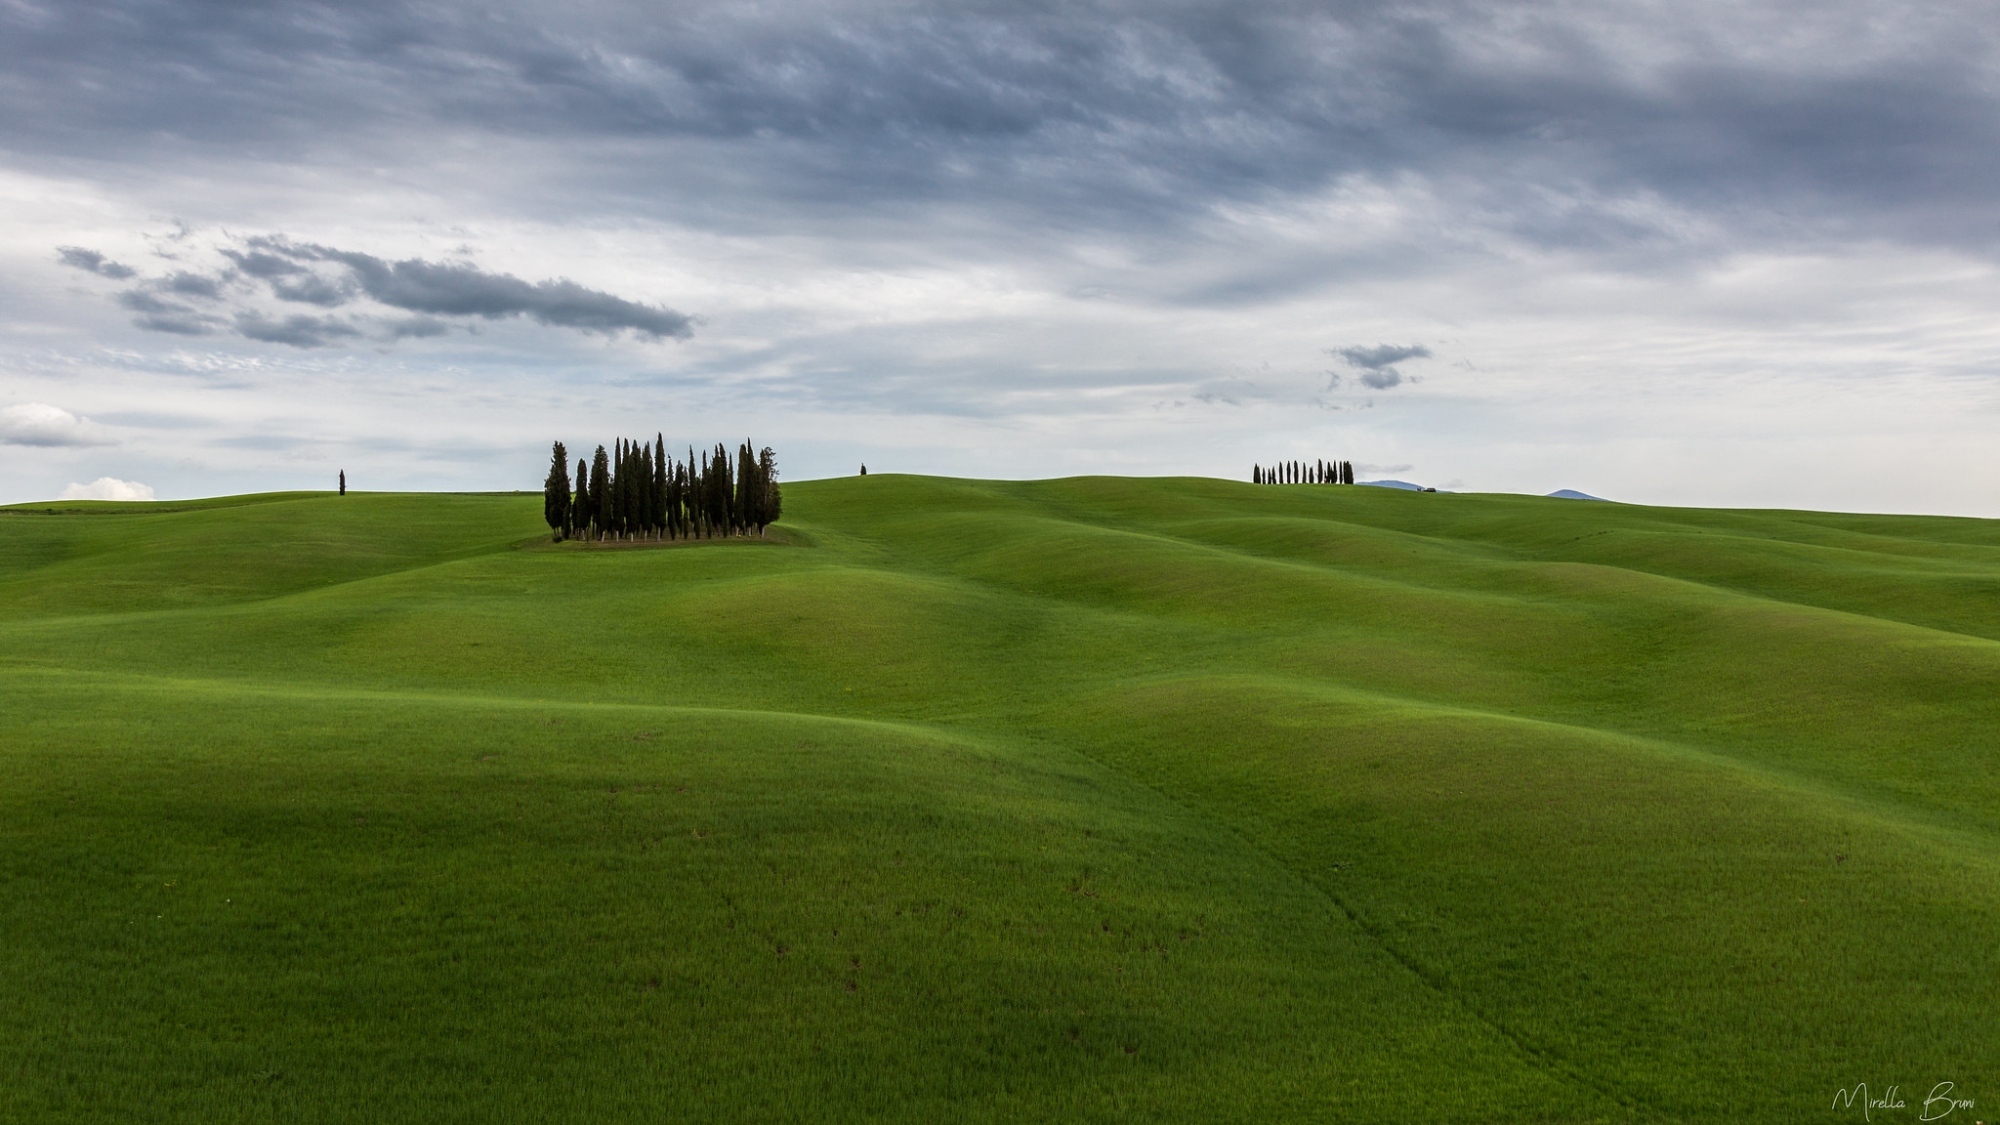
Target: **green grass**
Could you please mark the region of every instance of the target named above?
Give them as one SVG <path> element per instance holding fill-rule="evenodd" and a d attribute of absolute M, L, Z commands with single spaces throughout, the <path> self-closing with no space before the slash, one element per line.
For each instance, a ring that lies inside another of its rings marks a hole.
<path fill-rule="evenodd" d="M 1991 1117 L 2000 1073 L 2000 523 L 1956 519 L 1646 508 L 1531 498 L 1102 478 L 1007 484 L 884 475 L 788 485 L 784 541 L 616 551 L 546 543 L 536 496 L 278 495 L 155 505 L 17 505 L 0 519 L 0 1120 L 71 1121 L 1837 1121 L 1836 1088 L 1899 1084 L 1911 1108 L 1944 1080 Z"/>

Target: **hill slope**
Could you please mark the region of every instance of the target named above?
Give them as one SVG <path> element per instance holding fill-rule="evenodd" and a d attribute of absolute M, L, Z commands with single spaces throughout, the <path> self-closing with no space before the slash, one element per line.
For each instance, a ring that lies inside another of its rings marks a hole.
<path fill-rule="evenodd" d="M 59 1120 L 1160 1119 L 1825 1121 L 1835 1088 L 1954 1081 L 1974 1099 L 2000 1066 L 2000 526 L 1987 521 L 1665 509 L 1372 489 L 1115 479 L 998 483 L 878 475 L 786 486 L 788 545 L 737 542 L 621 551 L 545 544 L 535 496 L 306 496 L 0 512 L 0 765 L 0 980 L 0 1116 Z"/>

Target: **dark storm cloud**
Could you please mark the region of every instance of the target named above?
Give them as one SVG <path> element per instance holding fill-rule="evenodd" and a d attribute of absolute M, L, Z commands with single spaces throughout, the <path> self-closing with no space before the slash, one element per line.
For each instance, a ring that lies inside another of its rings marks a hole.
<path fill-rule="evenodd" d="M 136 273 L 131 267 L 109 260 L 100 252 L 80 247 L 60 247 L 58 253 L 61 264 L 116 280 L 130 279 Z"/>
<path fill-rule="evenodd" d="M 739 223 L 775 221 L 800 206 L 895 210 L 912 199 L 982 200 L 1058 222 L 1146 228 L 1164 215 L 1201 216 L 1217 203 L 1315 190 L 1343 176 L 1426 175 L 1490 224 L 1544 243 L 1591 248 L 1678 237 L 1670 226 L 1606 202 L 1649 195 L 1773 238 L 1820 230 L 1992 245 L 2000 233 L 2000 84 L 1994 81 L 1994 23 L 1983 6 L 1938 4 L 1889 20 L 1873 4 L 1565 7 L 1546 3 L 1293 3 L 683 6 L 402 3 L 279 4 L 98 2 L 0 6 L 0 141 L 13 150 L 134 162 L 223 151 L 243 159 L 292 160 L 338 136 L 391 146 L 457 133 L 500 135 L 579 154 L 547 165 L 588 167 L 592 205 L 701 208 Z M 670 177 L 736 186 L 695 199 L 648 190 Z M 688 163 L 680 143 L 703 145 L 714 160 Z M 574 304 L 545 293 L 536 308 Z"/>

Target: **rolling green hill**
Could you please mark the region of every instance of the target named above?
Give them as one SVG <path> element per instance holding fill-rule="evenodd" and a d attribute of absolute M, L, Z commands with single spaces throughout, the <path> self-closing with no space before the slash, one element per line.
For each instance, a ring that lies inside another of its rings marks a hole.
<path fill-rule="evenodd" d="M 1981 1103 L 1946 1119 L 1992 1118 L 2000 1091 L 2000 522 L 1665 508 L 1531 498 L 1118 478 L 1002 483 L 879 475 L 790 485 L 777 539 L 626 549 L 547 543 L 536 495 L 284 495 L 177 504 L 17 506 L 0 519 L 0 1118 L 43 1121 L 1847 1121 L 1835 1089 L 1899 1084 L 1908 1106 L 1872 1118 L 1914 1121 L 1937 1082 Z"/>

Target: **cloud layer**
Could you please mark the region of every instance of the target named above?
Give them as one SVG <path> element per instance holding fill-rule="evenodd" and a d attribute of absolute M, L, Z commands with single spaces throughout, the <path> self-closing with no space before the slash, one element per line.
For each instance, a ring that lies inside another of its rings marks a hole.
<path fill-rule="evenodd" d="M 668 207 L 767 223 L 778 200 L 805 214 L 975 198 L 1045 216 L 1119 227 L 1199 214 L 1220 200 L 1261 201 L 1359 177 L 1422 176 L 1500 224 L 1551 244 L 1604 245 L 1675 236 L 1647 201 L 1718 216 L 1773 237 L 1844 226 L 1992 246 L 2000 165 L 1993 22 L 1977 3 L 1926 4 L 1894 19 L 1865 3 L 1580 6 L 1549 2 L 1288 3 L 901 5 L 594 5 L 553 14 L 542 5 L 111 3 L 11 5 L 2 11 L 0 133 L 18 150 L 102 156 L 167 138 L 201 149 L 293 160 L 338 135 L 367 144 L 480 134 L 561 147 L 585 159 L 591 194 L 644 190 Z M 730 193 L 694 200 L 674 189 L 697 185 Z"/>

